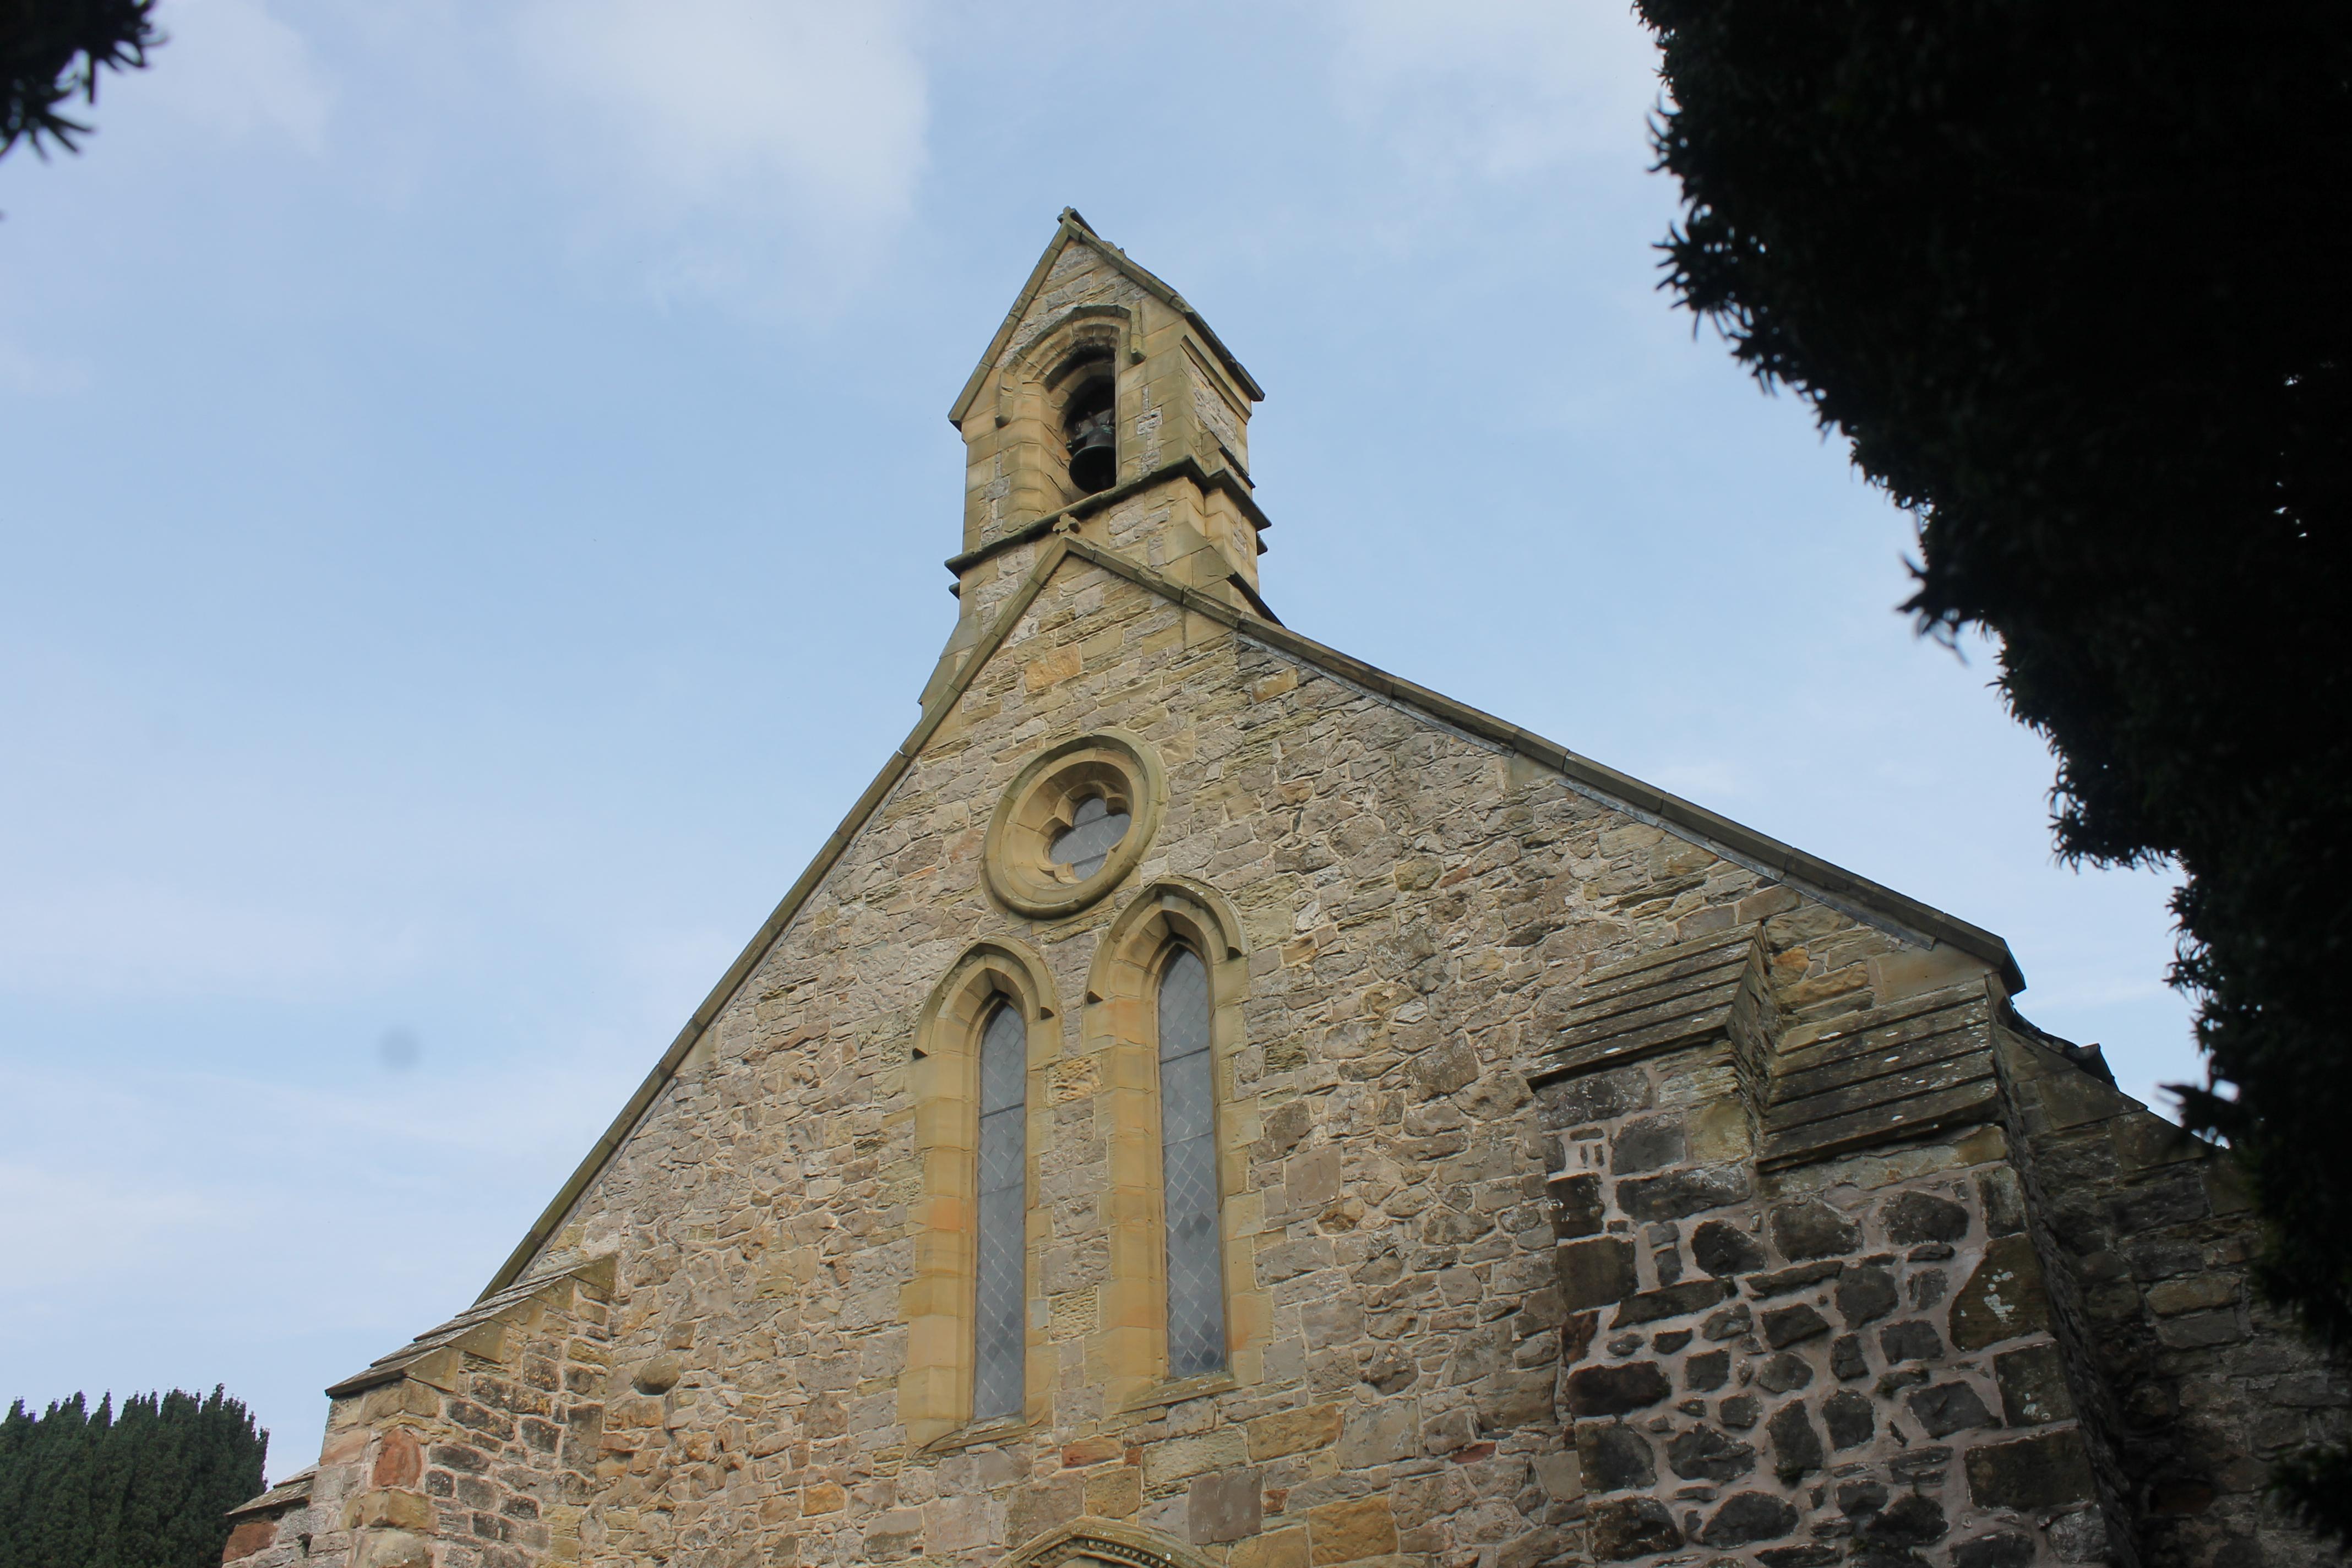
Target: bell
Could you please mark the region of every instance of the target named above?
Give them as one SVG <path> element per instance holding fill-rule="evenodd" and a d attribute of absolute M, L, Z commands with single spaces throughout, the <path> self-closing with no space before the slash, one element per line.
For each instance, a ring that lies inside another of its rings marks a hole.
<path fill-rule="evenodd" d="M 1106 408 L 1080 418 L 1070 429 L 1069 471 L 1073 483 L 1082 492 L 1090 494 L 1110 487 L 1116 477 L 1116 448 L 1113 409 Z"/>

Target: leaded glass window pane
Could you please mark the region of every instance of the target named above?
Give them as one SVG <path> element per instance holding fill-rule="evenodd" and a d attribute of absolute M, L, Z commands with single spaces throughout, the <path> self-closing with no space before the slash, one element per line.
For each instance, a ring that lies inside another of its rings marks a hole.
<path fill-rule="evenodd" d="M 1024 1408 L 1025 1255 L 1025 1024 L 1017 1007 L 1001 1003 L 986 1023 L 982 1043 L 973 1417 L 977 1420 L 1016 1415 Z"/>
<path fill-rule="evenodd" d="M 1160 1081 L 1163 1130 L 1163 1182 L 1168 1279 L 1168 1343 L 1170 1375 L 1181 1377 L 1220 1370 L 1224 1363 L 1222 1270 L 1214 1130 L 1213 1057 L 1210 1047 L 1210 998 L 1205 965 L 1191 950 L 1179 950 L 1161 977 L 1158 1002 Z"/>
<path fill-rule="evenodd" d="M 1101 868 L 1110 852 L 1123 839 L 1131 823 L 1129 813 L 1111 811 L 1107 801 L 1097 795 L 1082 802 L 1073 814 L 1072 825 L 1058 835 L 1049 848 L 1049 858 L 1055 863 L 1068 866 L 1080 879 L 1087 879 Z"/>

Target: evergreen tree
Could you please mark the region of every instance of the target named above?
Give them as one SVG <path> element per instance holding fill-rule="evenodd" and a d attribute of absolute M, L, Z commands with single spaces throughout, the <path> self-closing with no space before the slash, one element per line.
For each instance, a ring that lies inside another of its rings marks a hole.
<path fill-rule="evenodd" d="M 243 1405 L 217 1385 L 206 1399 L 179 1390 L 127 1397 L 118 1413 L 109 1394 L 93 1413 L 79 1392 L 35 1418 L 16 1400 L 0 1425 L 0 1568 L 214 1568 L 230 1531 L 226 1511 L 261 1491 L 268 1439 Z"/>
<path fill-rule="evenodd" d="M 2177 982 L 2194 998 L 2210 1078 L 2181 1096 L 2189 1124 L 2231 1142 L 2267 1220 L 2259 1281 L 2343 1363 L 2352 1358 L 2352 1061 L 2340 993 L 2352 961 L 2352 647 L 2342 635 L 2352 577 L 2352 321 L 2329 304 L 2352 269 L 2352 10 L 2338 0 L 2283 0 L 2244 12 L 2180 0 L 2054 5 L 2039 0 L 1636 0 L 1664 49 L 1659 161 L 1682 184 L 1684 219 L 1666 239 L 1667 283 L 1765 383 L 1793 388 L 1921 528 L 1915 613 L 1930 631 L 1979 627 L 1998 637 L 2001 694 L 2056 755 L 2056 844 L 2074 861 L 2179 868 Z M 2292 1464 L 2280 1478 L 2316 1523 L 2352 1540 L 2352 1446 Z"/>
<path fill-rule="evenodd" d="M 46 155 L 46 142 L 77 152 L 76 138 L 88 133 L 89 126 L 68 116 L 64 107 L 79 97 L 94 105 L 101 69 L 129 70 L 145 66 L 148 49 L 163 41 L 151 16 L 156 0 L 6 0 L 0 4 L 0 155 L 23 140 Z"/>

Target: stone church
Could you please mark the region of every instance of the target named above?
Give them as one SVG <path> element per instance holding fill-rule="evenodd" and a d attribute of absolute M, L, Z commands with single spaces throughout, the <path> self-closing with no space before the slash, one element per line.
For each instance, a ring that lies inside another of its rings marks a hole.
<path fill-rule="evenodd" d="M 2248 1291 L 2248 1204 L 2226 1161 L 2117 1092 L 2099 1059 L 2021 1016 L 2021 969 L 2000 937 L 1289 630 L 1263 596 L 1247 428 L 1259 385 L 1187 300 L 1068 212 L 950 412 L 969 452 L 955 623 L 908 734 L 471 1307 L 337 1384 L 318 1463 L 236 1511 L 226 1560 L 251 1568 L 530 1568 L 567 1563 L 707 1568 L 1546 1568 L 1559 1563 L 2294 1566 L 2331 1559 L 2263 1500 L 2269 1462 L 2339 1426 L 2347 1391 Z"/>

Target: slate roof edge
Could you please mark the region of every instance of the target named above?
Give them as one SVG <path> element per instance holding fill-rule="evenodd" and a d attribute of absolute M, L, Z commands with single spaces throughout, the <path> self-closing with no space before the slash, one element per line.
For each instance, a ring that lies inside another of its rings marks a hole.
<path fill-rule="evenodd" d="M 517 1279 L 669 1083 L 707 1029 L 799 912 L 1066 559 L 1080 558 L 1263 644 L 1549 768 L 1605 803 L 1629 808 L 1731 858 L 1834 904 L 1854 904 L 1936 943 L 1948 943 L 1993 965 L 2012 994 L 2026 989 L 2023 974 L 2001 937 L 1575 753 L 1547 739 L 1358 659 L 1202 591 L 1179 584 L 1074 534 L 1056 534 L 954 677 L 923 714 L 674 1040 L 479 1296 L 483 1301 Z"/>
<path fill-rule="evenodd" d="M 316 1465 L 304 1468 L 266 1489 L 261 1494 L 226 1511 L 224 1518 L 234 1519 L 245 1514 L 268 1511 L 279 1508 L 289 1508 L 308 1501 L 316 1475 Z"/>
<path fill-rule="evenodd" d="M 568 1280 L 579 1281 L 609 1299 L 616 1279 L 616 1266 L 610 1253 L 578 1260 L 568 1267 L 519 1279 L 499 1291 L 488 1293 L 462 1310 L 372 1363 L 362 1371 L 328 1386 L 324 1392 L 331 1399 L 341 1399 L 399 1379 L 437 1352 L 462 1342 L 473 1331 L 493 1322 L 556 1284 Z"/>

